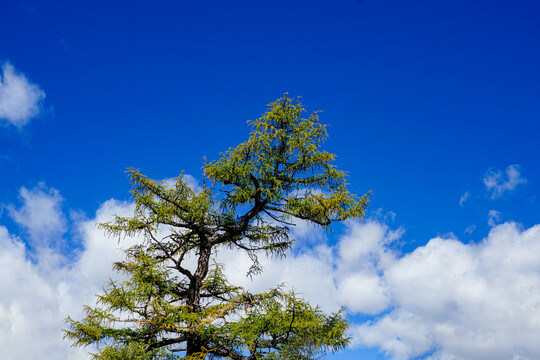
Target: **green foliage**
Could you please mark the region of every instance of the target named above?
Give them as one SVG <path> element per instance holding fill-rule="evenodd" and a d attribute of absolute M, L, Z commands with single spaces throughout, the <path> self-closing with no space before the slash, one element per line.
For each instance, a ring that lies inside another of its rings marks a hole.
<path fill-rule="evenodd" d="M 367 196 L 359 198 L 347 192 L 345 180 L 346 173 L 336 169 L 332 162 L 336 156 L 319 148 L 327 135 L 325 125 L 319 123 L 318 114 L 314 113 L 307 118 L 301 118 L 305 110 L 300 102 L 285 97 L 270 104 L 268 110 L 261 118 L 249 122 L 253 127 L 248 141 L 224 153 L 218 161 L 205 164 L 205 174 L 215 182 L 230 186 L 222 205 L 227 209 L 235 209 L 240 205 L 253 204 L 263 206 L 264 212 L 281 220 L 293 217 L 308 220 L 315 224 L 326 227 L 332 222 L 363 216 L 368 201 Z"/>
<path fill-rule="evenodd" d="M 288 234 L 293 219 L 300 219 L 329 230 L 332 222 L 363 217 L 368 201 L 367 194 L 360 198 L 347 191 L 344 172 L 336 169 L 332 162 L 336 156 L 320 148 L 328 133 L 315 112 L 303 119 L 304 109 L 299 101 L 284 97 L 268 105 L 268 110 L 261 118 L 250 122 L 252 129 L 249 140 L 222 154 L 220 160 L 204 163 L 205 185 L 200 192 L 193 191 L 181 174 L 173 185 L 148 179 L 137 170 L 129 169 L 135 203 L 134 217 L 118 217 L 112 222 L 98 225 L 114 237 L 141 236 L 143 242 L 126 250 L 126 260 L 114 264 L 115 270 L 125 274 L 128 280 L 121 282 L 111 282 L 101 295 L 95 308 L 85 307 L 86 317 L 79 321 L 68 318 L 65 335 L 76 346 L 96 345 L 98 350 L 93 359 L 236 359 L 243 360 L 266 359 L 315 359 L 346 346 L 348 325 L 340 312 L 327 315 L 292 293 L 278 287 L 265 293 L 252 294 L 227 282 L 221 265 L 211 261 L 219 247 L 235 248 L 249 254 L 253 262 L 250 274 L 262 271 L 257 259 L 259 253 L 282 256 L 294 240 Z"/>

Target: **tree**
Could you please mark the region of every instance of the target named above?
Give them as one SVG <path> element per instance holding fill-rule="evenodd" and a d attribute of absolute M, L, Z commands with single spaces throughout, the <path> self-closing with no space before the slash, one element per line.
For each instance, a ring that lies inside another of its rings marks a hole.
<path fill-rule="evenodd" d="M 85 307 L 86 317 L 80 321 L 67 318 L 69 329 L 64 332 L 74 346 L 99 345 L 93 359 L 227 359 L 244 360 L 267 359 L 314 359 L 346 346 L 348 325 L 341 312 L 327 314 L 281 286 L 264 293 L 252 294 L 227 282 L 221 265 L 214 262 L 216 250 L 225 247 L 247 252 L 252 260 L 250 276 L 262 270 L 256 255 L 283 256 L 293 243 L 288 230 L 296 218 L 326 229 L 334 222 L 363 217 L 368 201 L 367 195 L 358 198 L 346 189 L 345 174 L 333 165 L 334 155 L 320 148 L 328 133 L 315 112 L 304 119 L 305 110 L 298 99 L 292 99 L 285 96 L 271 103 L 262 117 L 250 122 L 252 129 L 248 141 L 223 153 L 218 160 L 204 163 L 204 187 L 198 192 L 193 190 L 181 174 L 173 185 L 152 180 L 133 169 L 128 170 L 132 182 L 135 211 L 133 217 L 118 217 L 112 222 L 98 225 L 114 237 L 141 236 L 143 242 L 126 250 L 126 260 L 114 263 L 114 269 L 126 275 L 128 280 L 109 283 L 94 308 Z"/>

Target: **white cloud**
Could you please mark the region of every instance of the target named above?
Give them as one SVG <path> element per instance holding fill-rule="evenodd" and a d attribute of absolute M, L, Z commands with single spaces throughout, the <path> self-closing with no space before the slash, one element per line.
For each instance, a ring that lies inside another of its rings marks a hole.
<path fill-rule="evenodd" d="M 536 340 L 540 334 L 540 259 L 537 255 L 540 250 L 540 224 L 523 232 L 515 223 L 505 223 L 494 228 L 483 242 L 478 244 L 464 244 L 454 239 L 434 238 L 427 244 L 406 255 L 387 268 L 381 277 L 386 281 L 393 305 L 386 310 L 390 312 L 376 320 L 363 324 L 354 324 L 352 333 L 355 345 L 378 347 L 394 359 L 410 359 L 433 352 L 429 359 L 509 359 L 516 358 L 531 359 L 540 357 L 540 343 Z"/>
<path fill-rule="evenodd" d="M 513 191 L 519 184 L 523 184 L 528 181 L 521 176 L 520 167 L 519 165 L 509 165 L 506 169 L 504 173 L 499 170 L 490 170 L 484 177 L 483 182 L 486 187 L 487 191 L 491 193 L 491 198 L 495 199 L 503 195 L 504 193 Z"/>
<path fill-rule="evenodd" d="M 271 259 L 263 257 L 259 259 L 264 268 L 263 273 L 250 279 L 246 274 L 251 263 L 248 256 L 233 250 L 220 250 L 218 261 L 226 264 L 225 273 L 231 283 L 242 286 L 252 291 L 264 291 L 283 283 L 301 293 L 312 302 L 318 304 L 326 311 L 336 311 L 342 306 L 346 306 L 349 313 L 359 313 L 374 314 L 385 309 L 390 301 L 384 282 L 380 275 L 381 271 L 395 261 L 395 253 L 390 246 L 403 234 L 403 229 L 392 231 L 385 225 L 372 221 L 368 221 L 362 224 L 354 222 L 349 222 L 347 232 L 336 246 L 330 246 L 322 242 L 315 244 L 311 241 L 301 241 L 293 253 L 282 259 Z M 307 243 L 311 247 L 303 247 Z"/>
<path fill-rule="evenodd" d="M 0 120 L 5 120 L 19 128 L 27 124 L 30 119 L 38 115 L 40 111 L 40 105 L 45 97 L 44 91 L 37 85 L 32 83 L 22 74 L 17 72 L 11 64 L 5 63 L 2 67 L 2 74 L 0 74 Z"/>
<path fill-rule="evenodd" d="M 490 210 L 488 213 L 488 221 L 487 219 L 488 224 L 490 227 L 494 227 L 500 220 L 502 215 L 501 213 L 495 210 Z"/>
<path fill-rule="evenodd" d="M 463 204 L 468 200 L 469 196 L 469 192 L 466 192 L 460 197 L 459 204 L 462 208 L 463 206 Z"/>
<path fill-rule="evenodd" d="M 191 175 L 187 174 L 181 174 L 183 182 L 187 183 L 188 187 L 196 193 L 202 192 L 203 188 L 199 183 L 197 179 Z M 167 188 L 174 188 L 178 179 L 178 177 L 173 177 L 171 178 L 167 178 L 163 180 L 162 181 Z"/>
<path fill-rule="evenodd" d="M 389 221 L 394 222 L 396 218 L 396 213 L 392 211 L 389 211 L 384 217 L 384 221 L 385 223 Z"/>
<path fill-rule="evenodd" d="M 62 341 L 60 330 L 62 326 L 62 316 L 59 311 L 64 299 L 59 296 L 57 281 L 52 281 L 39 270 L 39 266 L 29 261 L 26 257 L 26 250 L 24 244 L 18 239 L 9 235 L 5 227 L 0 227 L 0 270 L 0 282 L 2 286 L 2 292 L 0 296 L 0 344 L 3 356 L 8 359 L 56 359 L 66 357 L 68 350 Z"/>
<path fill-rule="evenodd" d="M 250 279 L 245 277 L 250 259 L 242 254 L 226 252 L 220 255 L 220 260 L 227 263 L 226 274 L 233 283 L 244 286 L 253 291 L 263 291 L 285 281 L 312 302 L 320 304 L 325 311 L 333 311 L 346 304 L 348 314 L 376 315 L 366 323 L 351 324 L 352 346 L 376 347 L 392 359 L 411 359 L 419 357 L 433 359 L 535 359 L 540 357 L 540 344 L 536 341 L 540 334 L 540 259 L 537 255 L 540 250 L 540 224 L 523 232 L 516 223 L 504 223 L 493 228 L 488 237 L 478 244 L 464 244 L 455 237 L 435 238 L 407 255 L 400 256 L 392 247 L 403 234 L 403 229 L 393 230 L 375 220 L 362 223 L 348 223 L 348 233 L 340 237 L 336 246 L 321 244 L 310 249 L 299 250 L 283 259 L 260 259 L 265 268 L 262 275 Z"/>
<path fill-rule="evenodd" d="M 57 190 L 47 188 L 44 183 L 40 183 L 33 189 L 29 189 L 22 187 L 19 192 L 19 197 L 22 202 L 22 206 L 18 209 L 11 205 L 7 207 L 9 215 L 13 220 L 27 231 L 34 245 L 41 246 L 47 246 L 52 241 L 60 239 L 67 229 L 66 220 L 61 209 L 62 198 Z"/>
<path fill-rule="evenodd" d="M 259 260 L 264 269 L 262 274 L 251 277 L 246 276 L 251 265 L 251 260 L 245 253 L 225 248 L 219 251 L 217 261 L 225 265 L 225 275 L 230 283 L 241 286 L 252 292 L 263 292 L 282 284 L 286 285 L 288 289 L 292 289 L 308 298 L 318 298 L 317 303 L 328 311 L 336 311 L 340 308 L 335 299 L 337 295 L 333 274 L 332 249 L 324 245 L 315 247 L 284 258 L 269 258 L 261 256 Z"/>
<path fill-rule="evenodd" d="M 338 238 L 335 245 L 328 244 L 323 236 L 314 241 L 300 240 L 291 253 L 284 259 L 260 258 L 265 271 L 251 280 L 246 274 L 251 263 L 248 255 L 229 249 L 220 249 L 217 260 L 226 264 L 225 272 L 231 283 L 245 287 L 251 291 L 264 291 L 284 282 L 315 304 L 320 304 L 325 311 L 334 311 L 345 304 L 348 314 L 374 315 L 369 322 L 352 324 L 353 346 L 368 346 L 378 348 L 394 359 L 410 359 L 420 356 L 431 359 L 534 359 L 540 357 L 540 260 L 540 225 L 524 230 L 514 223 L 506 223 L 493 227 L 487 238 L 479 243 L 464 244 L 455 238 L 435 238 L 404 256 L 394 249 L 396 243 L 403 235 L 403 229 L 393 230 L 378 221 L 369 220 L 363 223 L 349 222 L 345 233 Z M 68 315 L 78 319 L 82 317 L 81 304 L 94 304 L 94 297 L 112 274 L 111 263 L 123 256 L 115 239 L 106 237 L 94 224 L 110 220 L 114 214 L 125 216 L 132 214 L 133 204 L 110 200 L 101 206 L 93 219 L 80 221 L 78 230 L 83 247 L 74 260 L 55 261 L 50 253 L 40 253 L 30 262 L 25 244 L 0 225 L 0 347 L 5 358 L 74 359 L 88 359 L 87 349 L 73 349 L 62 338 L 63 319 Z M 62 200 L 57 191 L 37 187 L 21 196 L 24 204 L 16 212 L 21 214 L 36 205 L 31 203 L 59 204 Z M 62 234 L 66 224 L 56 221 L 56 232 L 46 226 L 41 228 L 50 234 Z M 296 235 L 310 237 L 316 235 L 313 229 Z M 126 246 L 135 240 L 129 239 L 120 245 Z"/>
<path fill-rule="evenodd" d="M 111 220 L 114 214 L 125 216 L 132 213 L 133 209 L 132 205 L 111 200 L 101 206 L 94 219 L 83 221 L 78 224 L 80 236 L 83 240 L 83 246 L 75 260 L 69 260 L 56 249 L 47 248 L 42 251 L 29 250 L 21 239 L 9 234 L 5 227 L 0 226 L 0 282 L 2 289 L 0 293 L 0 344 L 3 359 L 42 359 L 46 360 L 67 359 L 77 360 L 90 359 L 87 349 L 71 348 L 69 342 L 63 340 L 64 319 L 69 315 L 75 318 L 82 318 L 82 304 L 92 305 L 95 301 L 94 295 L 112 278 L 118 277 L 111 269 L 112 262 L 122 258 L 122 253 L 116 240 L 103 235 L 103 231 L 97 230 L 94 223 Z M 42 239 L 38 231 L 43 231 L 47 238 L 61 235 L 65 230 L 65 222 L 59 221 L 58 208 L 61 198 L 56 190 L 46 190 L 43 186 L 32 190 L 20 189 L 24 205 L 12 214 L 22 226 L 26 227 L 33 238 Z M 57 215 L 41 215 L 38 210 L 51 211 Z M 51 221 L 47 216 L 56 217 L 57 221 Z M 45 216 L 34 220 L 33 216 Z M 30 218 L 24 220 L 24 215 Z"/>

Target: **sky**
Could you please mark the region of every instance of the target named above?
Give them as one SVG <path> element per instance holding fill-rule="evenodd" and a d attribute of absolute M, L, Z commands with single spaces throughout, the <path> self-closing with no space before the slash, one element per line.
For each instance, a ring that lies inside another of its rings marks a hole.
<path fill-rule="evenodd" d="M 363 220 L 336 225 L 330 234 L 299 224 L 293 232 L 298 241 L 285 259 L 263 259 L 264 274 L 251 280 L 244 275 L 250 262 L 242 255 L 221 254 L 230 282 L 261 291 L 283 282 L 329 312 L 345 306 L 350 325 L 351 345 L 342 352 L 327 355 L 330 360 L 365 359 L 540 359 L 540 229 L 540 66 L 540 2 L 528 0 L 504 1 L 392 1 L 388 0 L 282 1 L 62 1 L 0 0 L 0 271 L 0 346 L 7 359 L 88 359 L 88 349 L 73 348 L 61 338 L 65 317 L 82 318 L 82 304 L 92 304 L 109 277 L 118 278 L 110 268 L 133 239 L 118 243 L 95 228 L 95 224 L 133 211 L 125 169 L 132 167 L 155 179 L 167 179 L 184 172 L 195 186 L 201 183 L 203 159 L 216 160 L 221 152 L 246 140 L 250 130 L 245 121 L 260 117 L 267 104 L 285 94 L 300 96 L 308 112 L 318 111 L 330 134 L 324 148 L 337 155 L 336 166 L 348 172 L 349 190 L 360 195 L 372 191 L 370 209 Z"/>

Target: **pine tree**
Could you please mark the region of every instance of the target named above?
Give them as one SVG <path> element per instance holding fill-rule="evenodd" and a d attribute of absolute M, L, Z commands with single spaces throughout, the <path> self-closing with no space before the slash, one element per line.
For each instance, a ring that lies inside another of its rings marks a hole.
<path fill-rule="evenodd" d="M 97 345 L 98 352 L 93 355 L 94 359 L 226 359 L 244 360 L 265 359 L 316 359 L 346 346 L 348 325 L 341 312 L 327 314 L 281 286 L 263 293 L 252 294 L 227 282 L 221 265 L 215 262 L 216 250 L 225 247 L 247 252 L 252 261 L 250 276 L 262 271 L 257 255 L 283 256 L 293 243 L 289 230 L 295 220 L 300 219 L 328 230 L 333 222 L 363 217 L 368 201 L 367 195 L 358 198 L 346 189 L 346 173 L 333 166 L 334 155 L 320 148 L 328 133 L 316 112 L 305 118 L 305 110 L 299 100 L 284 96 L 270 104 L 261 118 L 248 122 L 252 128 L 248 141 L 223 153 L 217 161 L 204 162 L 205 186 L 199 191 L 194 191 L 181 174 L 173 184 L 151 180 L 133 168 L 128 171 L 132 182 L 135 211 L 133 217 L 118 217 L 112 222 L 98 225 L 113 237 L 138 236 L 143 239 L 141 243 L 126 250 L 126 260 L 114 263 L 114 269 L 126 275 L 127 281 L 111 282 L 98 299 L 96 307 L 85 307 L 86 317 L 79 321 L 68 318 L 65 336 L 76 346 Z"/>

